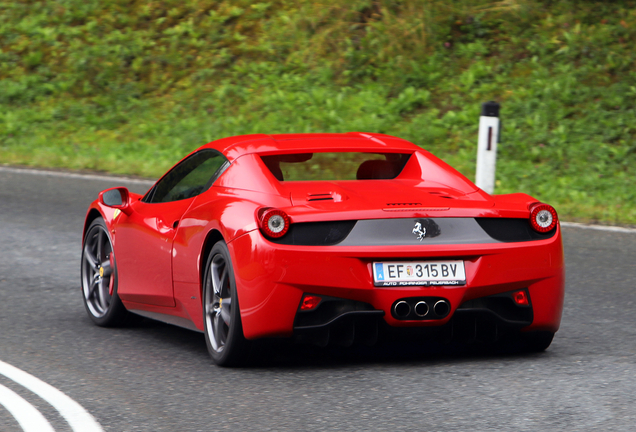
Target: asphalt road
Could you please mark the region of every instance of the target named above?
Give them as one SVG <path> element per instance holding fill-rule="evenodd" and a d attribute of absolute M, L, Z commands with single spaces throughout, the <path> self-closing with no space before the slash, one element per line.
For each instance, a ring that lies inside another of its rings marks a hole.
<path fill-rule="evenodd" d="M 12 172 L 0 169 L 0 360 L 17 367 L 56 387 L 81 405 L 95 417 L 105 431 L 212 431 L 387 430 L 394 431 L 433 430 L 456 431 L 517 430 L 635 430 L 636 420 L 636 233 L 617 233 L 564 227 L 567 272 L 567 288 L 562 326 L 548 352 L 532 355 L 488 354 L 473 350 L 433 352 L 417 350 L 333 352 L 286 344 L 265 346 L 255 365 L 240 369 L 217 368 L 209 359 L 202 334 L 147 320 L 133 328 L 105 329 L 94 326 L 85 313 L 79 287 L 79 268 L 82 224 L 87 205 L 101 189 L 125 183 L 115 180 L 80 179 Z M 71 430 L 60 414 L 46 402 L 0 374 L 0 384 L 11 389 L 33 404 L 58 432 Z M 0 406 L 0 432 L 22 431 L 11 414 Z M 143 192 L 147 185 L 127 184 L 134 191 Z"/>

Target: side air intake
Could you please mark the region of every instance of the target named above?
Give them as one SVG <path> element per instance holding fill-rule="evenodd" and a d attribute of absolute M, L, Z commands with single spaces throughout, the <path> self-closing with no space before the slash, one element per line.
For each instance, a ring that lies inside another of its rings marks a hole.
<path fill-rule="evenodd" d="M 308 202 L 319 201 L 334 201 L 334 199 L 331 193 L 319 193 L 315 194 L 308 194 L 307 199 Z"/>

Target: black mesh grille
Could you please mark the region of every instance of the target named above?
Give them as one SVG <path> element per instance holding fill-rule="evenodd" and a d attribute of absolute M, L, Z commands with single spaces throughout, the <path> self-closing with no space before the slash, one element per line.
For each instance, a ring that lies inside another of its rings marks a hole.
<path fill-rule="evenodd" d="M 511 292 L 485 297 L 464 302 L 457 310 L 457 312 L 474 311 L 489 311 L 506 322 L 511 324 L 515 323 L 519 324 L 528 325 L 532 323 L 533 319 L 533 310 L 531 306 L 520 306 L 515 304 L 511 296 Z"/>
<path fill-rule="evenodd" d="M 352 300 L 325 296 L 321 296 L 322 300 L 316 309 L 309 311 L 298 311 L 294 323 L 294 327 L 309 327 L 326 325 L 342 315 L 373 311 L 374 312 L 381 312 L 374 309 L 370 304 Z"/>
<path fill-rule="evenodd" d="M 279 244 L 311 246 L 321 246 L 334 245 L 343 241 L 351 231 L 356 223 L 354 219 L 353 221 L 340 221 L 318 222 L 296 223 L 291 224 L 288 232 L 282 237 L 278 239 L 270 239 L 271 242 Z"/>
<path fill-rule="evenodd" d="M 504 242 L 515 242 L 535 240 L 541 240 L 550 238 L 554 236 L 556 232 L 556 228 L 546 233 L 538 233 L 532 228 L 528 219 L 512 218 L 475 218 L 476 221 L 487 234 L 494 239 Z"/>

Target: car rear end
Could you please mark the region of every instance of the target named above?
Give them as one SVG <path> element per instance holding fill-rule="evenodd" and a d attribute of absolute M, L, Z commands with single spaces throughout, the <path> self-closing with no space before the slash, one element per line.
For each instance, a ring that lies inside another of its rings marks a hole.
<path fill-rule="evenodd" d="M 285 164 L 307 163 L 314 156 L 306 150 L 268 159 L 272 154 L 252 155 L 274 177 L 279 195 L 289 197 L 289 206 L 270 208 L 265 204 L 255 214 L 258 227 L 233 240 L 231 246 L 235 267 L 245 336 L 249 339 L 274 336 L 293 336 L 322 345 L 331 342 L 347 345 L 357 340 L 373 343 L 381 327 L 438 329 L 458 326 L 473 332 L 475 336 L 495 339 L 505 332 L 532 331 L 556 332 L 560 324 L 564 290 L 564 268 L 562 242 L 556 211 L 524 194 L 491 197 L 479 190 L 461 175 L 429 154 L 418 150 L 399 149 L 392 152 L 408 157 L 376 152 L 399 169 L 381 161 L 360 164 L 356 178 L 329 180 L 288 180 Z"/>

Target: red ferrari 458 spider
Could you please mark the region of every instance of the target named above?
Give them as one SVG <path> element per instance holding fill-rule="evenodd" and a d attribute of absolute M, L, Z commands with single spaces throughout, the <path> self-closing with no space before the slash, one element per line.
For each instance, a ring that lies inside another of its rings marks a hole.
<path fill-rule="evenodd" d="M 212 359 L 221 366 L 241 361 L 251 340 L 269 337 L 291 337 L 323 346 L 331 342 L 346 346 L 356 342 L 372 344 L 383 331 L 409 332 L 408 328 L 495 341 L 509 334 L 533 350 L 546 350 L 560 325 L 564 295 L 564 262 L 560 227 L 555 209 L 525 194 L 489 195 L 425 149 L 398 138 L 377 133 L 250 135 L 220 139 L 195 150 L 166 173 L 143 197 L 121 187 L 104 190 L 89 207 L 85 222 L 81 271 L 83 298 L 89 316 L 97 325 L 111 326 L 123 324 L 132 313 L 203 332 Z"/>

